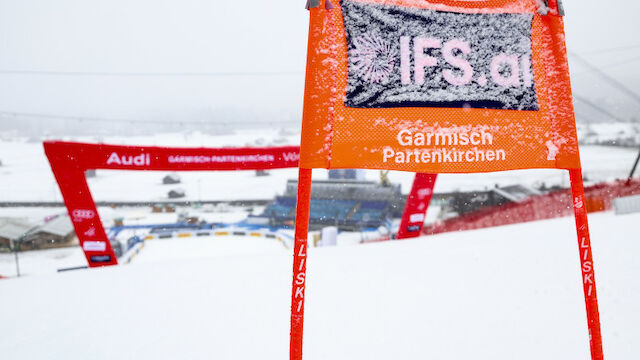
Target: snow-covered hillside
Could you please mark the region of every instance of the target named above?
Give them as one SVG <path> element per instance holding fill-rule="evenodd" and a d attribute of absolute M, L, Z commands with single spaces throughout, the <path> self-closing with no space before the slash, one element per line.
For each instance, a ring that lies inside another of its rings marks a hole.
<path fill-rule="evenodd" d="M 400 241 L 362 245 L 309 249 L 304 359 L 482 359 L 501 360 L 524 359 L 589 359 L 588 340 L 575 228 L 571 218 L 553 220 Z M 0 327 L 0 345 L 3 359 L 34 359 L 53 358 L 76 359 L 286 359 L 288 352 L 291 253 L 281 247 L 265 246 L 259 251 L 252 242 L 273 240 L 229 238 L 221 248 L 236 247 L 235 254 L 217 252 L 214 237 L 206 248 L 187 246 L 188 239 L 150 241 L 130 265 L 4 280 L 0 280 L 0 317 L 5 325 Z M 607 213 L 590 216 L 606 359 L 636 359 L 640 353 L 640 282 L 636 281 L 640 266 L 636 255 L 640 250 L 640 243 L 632 230 L 640 219 L 640 215 L 617 216 Z"/>
<path fill-rule="evenodd" d="M 167 201 L 170 189 L 184 188 L 186 196 L 180 200 L 215 200 L 270 199 L 284 191 L 287 179 L 297 179 L 297 169 L 272 170 L 270 177 L 257 177 L 253 171 L 223 172 L 181 172 L 182 183 L 175 185 L 162 185 L 162 178 L 168 173 L 159 172 L 97 170 L 97 177 L 88 179 L 95 201 Z M 62 201 L 60 194 L 43 151 L 42 144 L 16 140 L 0 140 L 0 193 L 4 195 L 0 201 Z M 184 134 L 177 133 L 135 137 L 75 138 L 66 140 L 120 144 L 179 146 L 208 146 L 212 147 L 294 145 L 299 143 L 299 134 L 274 129 L 245 131 L 234 134 L 213 136 L 200 133 Z M 480 190 L 497 185 L 508 185 L 522 183 L 535 186 L 544 182 L 547 186 L 558 185 L 569 186 L 567 171 L 542 169 L 515 171 L 484 174 L 441 174 L 436 183 L 435 192 L 446 192 L 460 190 Z M 580 149 L 586 179 L 591 182 L 604 181 L 627 176 L 637 154 L 637 149 L 586 145 Z M 388 176 L 392 182 L 402 184 L 403 193 L 408 193 L 414 177 L 413 173 L 394 171 Z M 314 170 L 314 179 L 327 179 L 329 173 L 325 170 Z M 370 170 L 365 173 L 368 180 L 379 181 L 379 171 Z"/>

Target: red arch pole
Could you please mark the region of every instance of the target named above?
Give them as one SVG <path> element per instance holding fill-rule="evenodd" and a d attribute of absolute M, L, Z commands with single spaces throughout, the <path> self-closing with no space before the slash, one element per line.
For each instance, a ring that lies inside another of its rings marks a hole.
<path fill-rule="evenodd" d="M 208 170 L 260 170 L 297 167 L 299 158 L 299 146 L 291 146 L 260 148 L 171 148 L 148 146 L 128 146 L 49 141 L 43 144 L 53 172 L 59 186 L 76 233 L 90 267 L 96 267 L 117 264 L 117 260 L 106 235 L 86 181 L 85 171 L 91 169 L 148 170 L 183 171 Z"/>
<path fill-rule="evenodd" d="M 291 305 L 290 351 L 290 360 L 302 360 L 303 336 L 304 312 L 304 301 L 306 278 L 306 272 L 309 218 L 312 177 L 312 169 L 299 168 L 299 174 L 297 196 L 296 218 L 295 227 L 295 243 L 293 251 L 293 275 Z"/>
<path fill-rule="evenodd" d="M 581 169 L 569 169 L 573 204 L 578 239 L 584 296 L 585 296 L 586 312 L 588 325 L 591 356 L 592 360 L 603 360 L 603 348 L 595 280 L 594 265 L 588 224 L 585 194 Z"/>
<path fill-rule="evenodd" d="M 97 209 L 86 180 L 85 171 L 90 168 L 86 163 L 85 147 L 71 145 L 59 142 L 44 142 L 44 148 L 60 190 L 66 207 L 89 267 L 95 267 L 117 265 L 117 259 L 99 217 Z"/>
<path fill-rule="evenodd" d="M 433 193 L 437 174 L 420 173 L 416 173 L 410 194 L 408 196 L 398 232 L 397 239 L 414 238 L 420 236 L 422 231 L 426 215 Z"/>

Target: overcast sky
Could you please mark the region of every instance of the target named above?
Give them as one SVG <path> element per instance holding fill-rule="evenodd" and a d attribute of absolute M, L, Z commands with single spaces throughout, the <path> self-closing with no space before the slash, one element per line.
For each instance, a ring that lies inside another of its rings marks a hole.
<path fill-rule="evenodd" d="M 206 120 L 216 116 L 239 117 L 238 121 L 257 120 L 298 120 L 301 113 L 308 21 L 308 13 L 304 9 L 304 0 L 255 0 L 233 1 L 207 0 L 119 0 L 101 1 L 79 0 L 0 0 L 0 111 L 133 119 Z M 569 50 L 579 54 L 640 94 L 640 25 L 637 18 L 640 8 L 639 2 L 627 0 L 565 0 L 567 41 Z M 573 59 L 571 65 L 575 93 L 593 100 L 603 101 L 627 117 L 640 111 L 640 106 L 608 85 Z M 93 72 L 99 74 L 8 74 L 7 71 Z M 122 73 L 105 75 L 99 73 Z"/>

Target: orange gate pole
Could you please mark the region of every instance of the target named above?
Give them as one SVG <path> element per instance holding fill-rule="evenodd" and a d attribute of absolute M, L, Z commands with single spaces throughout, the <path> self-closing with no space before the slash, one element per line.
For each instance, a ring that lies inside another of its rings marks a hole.
<path fill-rule="evenodd" d="M 308 232 L 312 173 L 312 169 L 306 169 L 300 168 L 298 182 L 296 215 L 295 228 L 295 241 L 293 249 L 293 273 L 291 307 L 290 353 L 290 360 L 302 360 L 303 333 L 304 313 L 304 300 L 306 277 L 307 244 Z"/>
<path fill-rule="evenodd" d="M 595 280 L 594 268 L 589 230 L 588 226 L 585 194 L 581 169 L 569 169 L 572 195 L 572 201 L 574 210 L 578 240 L 580 255 L 582 278 L 585 300 L 590 342 L 590 347 L 592 360 L 603 360 L 603 349 Z"/>

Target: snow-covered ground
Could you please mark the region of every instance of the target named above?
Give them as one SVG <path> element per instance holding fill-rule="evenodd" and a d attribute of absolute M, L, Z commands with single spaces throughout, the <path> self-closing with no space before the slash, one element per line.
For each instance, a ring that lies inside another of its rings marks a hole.
<path fill-rule="evenodd" d="M 588 338 L 575 229 L 571 218 L 559 219 L 426 237 L 414 240 L 309 249 L 304 353 L 306 359 L 575 359 L 589 359 Z M 68 359 L 153 359 L 157 358 L 220 359 L 287 359 L 291 276 L 291 253 L 271 239 L 236 238 L 151 240 L 130 265 L 53 274 L 34 275 L 16 279 L 0 280 L 0 317 L 6 326 L 0 326 L 0 344 L 3 359 L 63 358 Z M 638 280 L 640 243 L 632 230 L 640 220 L 640 214 L 621 216 L 601 212 L 590 216 L 606 359 L 634 359 L 640 357 L 640 284 Z"/>
<path fill-rule="evenodd" d="M 270 177 L 257 177 L 253 171 L 224 172 L 181 172 L 182 183 L 175 185 L 162 185 L 162 179 L 167 172 L 97 170 L 97 177 L 88 179 L 95 201 L 167 201 L 170 189 L 183 188 L 186 192 L 186 197 L 180 200 L 214 200 L 269 199 L 284 192 L 287 179 L 296 179 L 297 169 L 272 170 Z M 0 140 L 0 187 L 1 201 L 62 201 L 60 194 L 43 151 L 42 144 L 18 140 Z M 216 136 L 199 133 L 183 134 L 162 134 L 139 137 L 74 138 L 69 140 L 118 144 L 130 144 L 176 146 L 262 146 L 299 144 L 299 134 L 275 129 L 269 130 L 262 129 Z M 519 183 L 534 185 L 544 182 L 549 186 L 557 184 L 568 186 L 568 176 L 566 171 L 545 169 L 516 171 L 484 174 L 442 174 L 437 181 L 435 192 L 445 192 L 459 190 L 479 190 L 489 187 Z M 603 181 L 627 176 L 637 153 L 637 149 L 599 146 L 581 146 L 581 157 L 586 178 L 591 181 Z M 414 174 L 405 172 L 391 172 L 389 177 L 392 182 L 401 184 L 404 194 L 410 190 Z M 325 179 L 329 176 L 327 170 L 314 170 L 314 179 Z M 379 181 L 379 171 L 366 171 L 366 179 Z"/>
<path fill-rule="evenodd" d="M 602 144 L 606 143 L 618 145 L 637 146 L 640 142 L 640 126 L 635 122 L 622 123 L 620 122 L 611 122 L 609 123 L 578 123 L 577 128 L 578 138 L 581 143 L 588 144 Z"/>
<path fill-rule="evenodd" d="M 162 262 L 169 261 L 184 260 L 188 262 L 197 259 L 205 259 L 220 258 L 238 256 L 249 256 L 257 254 L 281 254 L 285 251 L 285 247 L 280 243 L 274 239 L 267 239 L 262 237 L 240 236 L 214 236 L 212 237 L 201 237 L 182 239 L 165 240 L 163 239 L 147 241 L 144 248 L 131 264 L 159 263 L 158 265 L 162 267 Z"/>
<path fill-rule="evenodd" d="M 32 251 L 19 252 L 18 261 L 21 276 L 32 276 L 56 273 L 58 269 L 69 268 L 88 265 L 84 254 L 80 246 L 71 246 L 69 247 Z M 17 272 L 15 258 L 13 253 L 0 253 L 0 276 L 15 277 Z"/>

